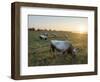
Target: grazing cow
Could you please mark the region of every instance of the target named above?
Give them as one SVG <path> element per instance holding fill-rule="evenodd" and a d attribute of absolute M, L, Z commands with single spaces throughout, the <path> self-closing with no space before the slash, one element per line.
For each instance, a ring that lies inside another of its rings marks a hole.
<path fill-rule="evenodd" d="M 48 33 L 44 33 L 40 35 L 39 34 L 39 38 L 42 40 L 47 40 L 48 38 Z"/>
<path fill-rule="evenodd" d="M 77 52 L 76 47 L 75 49 L 69 41 L 55 40 L 51 40 L 51 52 L 53 52 L 53 53 L 57 51 L 62 55 L 65 55 L 65 53 L 68 53 L 72 55 L 73 59 L 73 61 L 71 62 L 75 63 L 76 61 L 76 56 Z M 56 54 L 55 53 L 55 55 L 56 55 Z"/>
<path fill-rule="evenodd" d="M 41 34 L 40 36 L 39 34 L 39 38 L 42 40 L 47 40 L 48 37 L 45 35 Z"/>

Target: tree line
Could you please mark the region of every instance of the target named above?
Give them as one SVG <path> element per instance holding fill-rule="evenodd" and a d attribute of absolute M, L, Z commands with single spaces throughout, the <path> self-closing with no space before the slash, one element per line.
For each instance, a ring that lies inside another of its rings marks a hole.
<path fill-rule="evenodd" d="M 28 28 L 29 31 L 54 31 L 56 30 L 47 29 L 43 29 L 37 28 L 39 29 L 32 28 Z"/>

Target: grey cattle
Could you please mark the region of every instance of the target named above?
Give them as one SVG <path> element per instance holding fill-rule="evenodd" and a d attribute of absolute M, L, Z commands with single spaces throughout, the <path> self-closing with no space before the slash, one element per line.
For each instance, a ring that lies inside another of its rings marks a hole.
<path fill-rule="evenodd" d="M 38 36 L 40 37 L 39 38 L 42 40 L 47 40 L 48 36 L 42 34 Z"/>
<path fill-rule="evenodd" d="M 60 53 L 61 55 L 65 55 L 67 53 L 71 54 L 73 58 L 73 63 L 77 62 L 76 61 L 76 56 L 77 52 L 76 47 L 75 49 L 69 41 L 55 40 L 51 40 L 51 45 L 50 43 L 51 47 L 51 52 L 55 53 L 56 51 Z M 55 55 L 57 55 L 56 53 Z"/>
<path fill-rule="evenodd" d="M 48 33 L 44 33 L 40 35 L 39 34 L 39 38 L 42 40 L 47 40 L 48 38 Z"/>

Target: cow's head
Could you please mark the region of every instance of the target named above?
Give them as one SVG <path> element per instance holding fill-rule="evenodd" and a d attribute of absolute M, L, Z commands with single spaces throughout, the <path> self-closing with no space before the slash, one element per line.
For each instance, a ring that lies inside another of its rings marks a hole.
<path fill-rule="evenodd" d="M 76 64 L 77 60 L 76 59 L 77 53 L 78 55 L 79 48 L 73 48 L 72 53 L 73 57 L 72 55 L 73 58 L 72 63 L 75 64 Z"/>
<path fill-rule="evenodd" d="M 78 52 L 79 49 L 77 48 L 73 48 L 72 53 L 75 57 L 76 56 Z"/>

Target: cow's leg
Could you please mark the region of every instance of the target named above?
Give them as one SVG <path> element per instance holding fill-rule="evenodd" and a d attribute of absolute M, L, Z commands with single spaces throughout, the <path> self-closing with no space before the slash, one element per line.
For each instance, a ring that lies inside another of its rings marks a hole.
<path fill-rule="evenodd" d="M 76 55 L 72 55 L 72 64 L 76 64 Z"/>
<path fill-rule="evenodd" d="M 64 51 L 63 54 L 64 56 L 66 53 L 66 51 Z"/>
<path fill-rule="evenodd" d="M 66 57 L 68 53 L 66 52 L 68 51 L 64 51 L 63 54 L 64 60 L 66 60 Z"/>
<path fill-rule="evenodd" d="M 42 40 L 42 37 L 39 38 Z"/>
<path fill-rule="evenodd" d="M 50 51 L 53 58 L 55 57 L 55 53 L 54 55 L 55 51 L 55 48 L 51 45 Z"/>
<path fill-rule="evenodd" d="M 56 58 L 57 52 L 57 51 L 53 46 L 53 57 Z"/>
<path fill-rule="evenodd" d="M 44 39 L 47 40 L 47 38 Z"/>

